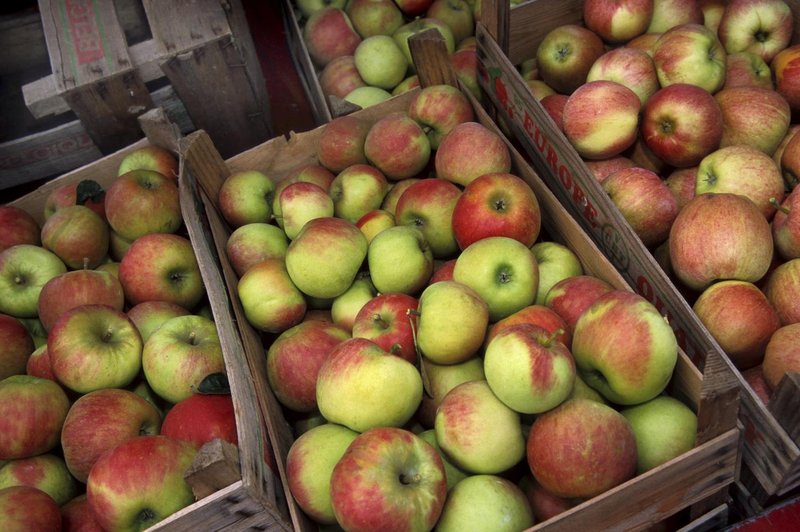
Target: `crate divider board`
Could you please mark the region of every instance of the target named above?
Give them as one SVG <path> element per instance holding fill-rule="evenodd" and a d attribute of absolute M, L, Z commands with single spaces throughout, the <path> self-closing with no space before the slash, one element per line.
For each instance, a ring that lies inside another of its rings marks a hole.
<path fill-rule="evenodd" d="M 742 387 L 741 418 L 744 423 L 744 463 L 750 467 L 768 495 L 780 495 L 800 485 L 800 450 L 782 425 L 760 400 L 701 322 L 651 253 L 646 249 L 575 151 L 544 109 L 533 97 L 515 65 L 535 54 L 536 45 L 550 29 L 561 23 L 581 23 L 580 0 L 566 2 L 539 0 L 511 7 L 501 0 L 484 0 L 481 20 L 476 29 L 479 60 L 479 81 L 493 108 L 505 121 L 541 176 L 567 210 L 573 215 L 635 290 L 654 304 L 665 315 L 675 331 L 682 348 L 701 368 L 709 353 L 718 353 Z M 508 49 L 501 48 L 496 37 L 503 28 L 507 28 Z M 787 386 L 796 398 L 797 392 L 792 379 L 783 379 L 781 387 Z M 800 1 L 789 0 L 796 17 L 800 19 Z"/>

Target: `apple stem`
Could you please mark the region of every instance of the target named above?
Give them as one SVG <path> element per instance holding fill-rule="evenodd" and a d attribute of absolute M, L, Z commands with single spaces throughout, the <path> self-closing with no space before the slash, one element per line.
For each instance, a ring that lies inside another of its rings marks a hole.
<path fill-rule="evenodd" d="M 109 327 L 105 332 L 102 337 L 102 342 L 107 342 L 112 338 L 113 334 L 113 328 Z"/>
<path fill-rule="evenodd" d="M 388 326 L 387 322 L 383 319 L 380 313 L 375 313 L 373 316 L 373 321 L 374 321 L 376 325 L 380 326 L 382 329 L 386 329 Z"/>
<path fill-rule="evenodd" d="M 551 333 L 550 335 L 545 341 L 543 345 L 546 347 L 550 347 L 552 344 L 552 342 L 556 340 L 558 336 L 562 335 L 565 332 L 563 328 L 559 328 Z"/>
<path fill-rule="evenodd" d="M 776 198 L 772 197 L 769 199 L 769 203 L 775 207 L 775 208 L 783 213 L 788 215 L 790 213 L 790 209 L 789 208 L 782 205 L 778 202 Z"/>
<path fill-rule="evenodd" d="M 89 268 L 89 258 L 87 257 L 83 257 L 83 268 L 84 270 L 88 270 Z"/>
<path fill-rule="evenodd" d="M 401 474 L 399 479 L 402 485 L 406 485 L 413 484 L 417 484 L 421 481 L 422 477 L 419 473 L 415 473 L 411 474 Z"/>
<path fill-rule="evenodd" d="M 194 345 L 196 344 L 196 335 L 197 337 L 196 331 L 191 331 L 188 339 L 189 344 Z"/>

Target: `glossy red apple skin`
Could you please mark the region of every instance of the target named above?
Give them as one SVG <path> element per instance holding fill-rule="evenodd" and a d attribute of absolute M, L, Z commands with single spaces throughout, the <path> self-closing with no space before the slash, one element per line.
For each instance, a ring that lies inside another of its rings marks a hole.
<path fill-rule="evenodd" d="M 357 314 L 354 322 L 352 336 L 366 338 L 373 341 L 385 351 L 400 357 L 412 363 L 417 363 L 417 354 L 413 336 L 412 319 L 412 313 L 418 308 L 418 300 L 413 296 L 401 293 L 384 293 L 376 296 L 365 304 Z"/>

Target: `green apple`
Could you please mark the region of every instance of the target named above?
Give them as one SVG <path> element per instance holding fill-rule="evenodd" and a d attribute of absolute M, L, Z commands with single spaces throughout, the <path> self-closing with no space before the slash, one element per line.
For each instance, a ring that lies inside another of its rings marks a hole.
<path fill-rule="evenodd" d="M 249 223 L 266 223 L 270 221 L 272 214 L 272 203 L 275 191 L 275 184 L 267 175 L 255 170 L 248 170 L 233 173 L 224 180 L 219 190 L 217 203 L 224 218 L 234 229 Z"/>
<path fill-rule="evenodd" d="M 453 281 L 441 281 L 432 284 L 425 288 L 419 298 L 417 325 L 417 344 L 420 351 L 428 360 L 440 364 L 453 364 L 466 361 L 476 355 L 482 346 L 489 321 L 489 307 L 477 292 L 465 284 Z"/>
<path fill-rule="evenodd" d="M 324 525 L 335 525 L 336 521 L 331 502 L 331 491 L 330 480 L 334 467 L 359 433 L 340 425 L 331 423 L 326 423 L 310 429 L 298 437 L 292 444 L 286 457 L 286 471 L 288 487 L 295 501 L 302 510 L 317 523 Z"/>
<path fill-rule="evenodd" d="M 334 298 L 331 304 L 331 315 L 334 323 L 346 330 L 351 331 L 356 317 L 361 308 L 377 294 L 375 287 L 371 280 L 370 275 L 366 272 L 360 272 L 357 276 L 352 285 L 342 294 Z"/>
<path fill-rule="evenodd" d="M 635 405 L 654 398 L 663 391 L 671 378 L 677 362 L 678 346 L 674 331 L 653 304 L 637 294 L 626 290 L 616 289 L 601 296 L 581 314 L 575 325 L 572 343 L 572 351 L 578 370 L 588 385 L 594 388 L 613 403 L 624 405 Z"/>
<path fill-rule="evenodd" d="M 636 440 L 637 454 L 637 474 L 641 474 L 685 453 L 694 447 L 697 431 L 697 416 L 688 406 L 673 397 L 661 395 L 644 403 L 620 410 L 622 414 L 630 422 Z"/>
<path fill-rule="evenodd" d="M 28 244 L 20 244 L 6 249 L 0 253 L 0 312 L 19 318 L 33 318 L 38 316 L 38 299 L 43 286 L 51 279 L 67 271 L 67 267 L 57 255 L 39 246 Z"/>
<path fill-rule="evenodd" d="M 272 204 L 273 219 L 279 227 L 283 228 L 283 218 L 280 206 L 280 197 L 282 190 L 291 184 L 299 181 L 312 183 L 320 187 L 327 193 L 335 176 L 329 169 L 320 164 L 309 163 L 307 164 L 301 164 L 289 170 L 285 176 L 276 183 Z"/>
<path fill-rule="evenodd" d="M 581 398 L 595 401 L 601 403 L 608 404 L 608 400 L 596 390 L 588 385 L 577 372 L 572 391 L 568 399 Z"/>
<path fill-rule="evenodd" d="M 393 0 L 351 0 L 347 2 L 346 12 L 350 19 L 353 26 L 362 38 L 366 38 L 376 35 L 390 35 L 404 23 L 403 14 L 397 5 Z"/>
<path fill-rule="evenodd" d="M 326 190 L 316 184 L 302 181 L 298 181 L 288 185 L 279 192 L 279 208 L 280 224 L 287 238 L 291 240 L 295 238 L 307 222 L 313 219 L 334 216 L 335 210 L 334 200 Z"/>
<path fill-rule="evenodd" d="M 409 421 L 421 402 L 423 390 L 422 379 L 416 367 L 407 361 L 383 350 L 371 341 L 363 338 L 351 338 L 340 343 L 332 350 L 320 369 L 317 377 L 316 394 L 319 411 L 329 422 L 341 424 L 360 433 L 375 427 L 400 427 Z"/>
<path fill-rule="evenodd" d="M 319 298 L 332 298 L 341 294 L 350 287 L 366 256 L 368 246 L 366 238 L 354 223 L 340 218 L 324 217 L 311 220 L 305 224 L 300 232 L 287 249 L 285 261 L 287 271 L 292 281 L 302 293 Z"/>
<path fill-rule="evenodd" d="M 484 353 L 484 368 L 487 382 L 497 397 L 511 408 L 520 413 L 535 414 L 544 412 L 557 406 L 569 397 L 573 389 L 576 372 L 574 360 L 568 348 L 554 337 L 559 333 L 554 334 L 541 327 L 530 324 L 517 324 L 504 329 L 496 334 L 487 344 Z"/>
<path fill-rule="evenodd" d="M 422 425 L 428 427 L 433 427 L 436 410 L 447 393 L 456 386 L 464 382 L 479 380 L 485 380 L 484 363 L 482 357 L 473 357 L 463 362 L 452 364 L 437 364 L 424 357 L 421 360 L 420 370 L 422 374 L 426 392 L 417 416 Z"/>
<path fill-rule="evenodd" d="M 344 98 L 344 100 L 360 107 L 363 109 L 375 105 L 391 98 L 391 93 L 384 89 L 372 86 L 365 86 L 361 87 L 358 87 L 349 92 Z"/>
<path fill-rule="evenodd" d="M 356 225 L 364 234 L 367 239 L 368 243 L 371 243 L 372 239 L 379 233 L 388 228 L 396 225 L 394 215 L 388 211 L 383 209 L 375 209 L 366 213 L 356 221 Z"/>
<path fill-rule="evenodd" d="M 514 238 L 500 236 L 483 238 L 467 246 L 457 258 L 453 274 L 453 280 L 468 285 L 488 304 L 490 321 L 494 322 L 506 317 L 534 303 L 537 293 L 539 281 L 538 263 L 531 249 Z"/>
<path fill-rule="evenodd" d="M 391 90 L 405 78 L 408 67 L 408 63 L 398 43 L 390 35 L 373 35 L 362 40 L 355 50 L 354 57 L 356 68 L 364 81 L 369 85 L 387 90 Z"/>
<path fill-rule="evenodd" d="M 311 16 L 315 12 L 327 7 L 335 7 L 340 9 L 344 9 L 347 3 L 347 0 L 297 0 L 296 3 L 302 14 L 307 18 Z"/>
<path fill-rule="evenodd" d="M 440 20 L 430 17 L 422 17 L 405 24 L 396 30 L 392 36 L 399 46 L 405 56 L 408 65 L 413 65 L 413 60 L 408 41 L 411 36 L 429 29 L 436 29 L 443 37 L 447 51 L 451 55 L 455 50 L 455 39 L 452 31 L 449 26 Z"/>
<path fill-rule="evenodd" d="M 436 528 L 439 532 L 457 532 L 467 530 L 484 530 L 513 532 L 530 528 L 534 523 L 533 511 L 523 490 L 508 479 L 495 475 L 484 474 L 470 476 L 463 479 L 451 489 Z"/>
<path fill-rule="evenodd" d="M 444 452 L 455 465 L 468 472 L 478 474 L 494 474 L 503 472 L 517 464 L 525 455 L 525 440 L 519 414 L 504 404 L 493 392 L 485 379 L 463 383 L 455 387 L 445 396 L 436 412 L 434 428 L 437 441 Z"/>
<path fill-rule="evenodd" d="M 355 164 L 344 169 L 337 175 L 331 184 L 329 192 L 333 202 L 334 216 L 346 219 L 354 223 L 358 221 L 366 213 L 379 208 L 388 189 L 388 181 L 381 171 L 375 167 L 367 164 Z"/>
<path fill-rule="evenodd" d="M 454 465 L 440 448 L 436 440 L 435 429 L 428 429 L 418 434 L 418 436 L 436 449 L 440 456 L 444 465 L 447 481 L 447 487 L 448 491 L 461 480 L 469 475 Z"/>
<path fill-rule="evenodd" d="M 46 453 L 36 456 L 12 460 L 0 467 L 0 490 L 6 487 L 24 485 L 35 487 L 50 495 L 59 505 L 63 505 L 79 493 L 79 483 L 70 473 L 63 458 L 53 453 Z"/>
<path fill-rule="evenodd" d="M 275 225 L 264 223 L 247 224 L 236 229 L 231 233 L 226 241 L 226 255 L 238 277 L 242 276 L 249 267 L 267 258 L 284 258 L 288 244 L 287 236 L 281 228 Z"/>
<path fill-rule="evenodd" d="M 216 326 L 212 320 L 199 315 L 187 315 L 171 318 L 150 335 L 142 350 L 142 369 L 149 385 L 158 396 L 173 404 L 187 398 L 197 391 L 200 384 L 208 375 L 225 372 L 225 364 L 221 345 Z"/>
<path fill-rule="evenodd" d="M 372 282 L 379 293 L 402 293 L 410 295 L 416 295 L 425 287 L 433 272 L 433 256 L 430 248 L 422 232 L 413 226 L 402 226 L 398 225 L 386 229 L 375 236 L 369 244 L 367 256 L 367 261 Z"/>
<path fill-rule="evenodd" d="M 582 264 L 576 254 L 566 245 L 552 241 L 542 241 L 534 244 L 531 248 L 539 267 L 539 281 L 535 303 L 544 304 L 545 297 L 550 288 L 558 282 L 566 278 L 583 274 Z"/>

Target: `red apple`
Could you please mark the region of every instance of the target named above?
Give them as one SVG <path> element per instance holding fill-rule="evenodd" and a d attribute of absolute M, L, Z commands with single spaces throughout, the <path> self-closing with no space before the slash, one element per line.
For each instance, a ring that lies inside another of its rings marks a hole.
<path fill-rule="evenodd" d="M 149 145 L 137 149 L 130 153 L 124 156 L 118 168 L 118 175 L 122 175 L 132 170 L 150 170 L 155 171 L 177 182 L 178 176 L 178 159 L 168 150 L 159 146 L 153 145 Z"/>
<path fill-rule="evenodd" d="M 454 127 L 442 140 L 435 154 L 435 168 L 437 177 L 451 181 L 459 185 L 465 186 L 471 181 L 484 174 L 491 173 L 508 173 L 511 168 L 511 159 L 509 150 L 502 137 L 477 122 L 465 122 Z"/>
<path fill-rule="evenodd" d="M 529 247 L 537 240 L 541 226 L 541 214 L 537 198 L 528 184 L 520 177 L 507 173 L 490 173 L 481 176 L 468 183 L 456 202 L 452 216 L 452 227 L 455 239 L 462 250 L 477 240 L 490 236 L 504 236 L 516 239 Z"/>
<path fill-rule="evenodd" d="M 790 124 L 791 112 L 788 102 L 778 92 L 760 87 L 746 86 L 722 89 L 714 96 L 722 112 L 723 124 L 722 147 L 740 144 L 751 146 L 771 156 L 786 135 Z"/>
<path fill-rule="evenodd" d="M 775 77 L 775 90 L 785 98 L 794 112 L 800 111 L 800 74 L 800 44 L 796 44 L 788 47 L 776 54 L 771 63 L 772 71 Z"/>
<path fill-rule="evenodd" d="M 50 331 L 58 318 L 65 312 L 73 308 L 86 304 L 102 304 L 107 305 L 121 312 L 125 303 L 123 289 L 118 279 L 110 273 L 94 270 L 77 270 L 64 273 L 48 281 L 42 288 L 38 303 L 38 314 L 41 322 L 46 331 Z"/>
<path fill-rule="evenodd" d="M 36 377 L 49 379 L 57 383 L 57 380 L 52 370 L 52 367 L 47 350 L 47 344 L 45 343 L 35 349 L 30 355 L 26 363 L 25 374 Z"/>
<path fill-rule="evenodd" d="M 82 180 L 84 181 L 67 183 L 59 186 L 51 191 L 46 198 L 44 208 L 44 218 L 47 219 L 57 210 L 64 207 L 80 204 L 87 206 L 94 211 L 105 220 L 105 190 L 96 182 L 92 180 Z"/>
<path fill-rule="evenodd" d="M 325 95 L 332 95 L 337 97 L 343 99 L 351 92 L 357 88 L 367 86 L 356 68 L 353 55 L 343 55 L 330 60 L 321 71 L 319 80 L 322 90 Z"/>
<path fill-rule="evenodd" d="M 456 241 L 453 226 L 453 215 L 455 207 L 462 193 L 461 189 L 451 181 L 440 178 L 424 178 L 407 187 L 398 200 L 395 209 L 395 222 L 397 226 L 409 226 L 417 228 L 424 236 L 429 246 L 434 258 L 449 258 L 458 251 L 458 245 Z"/>
<path fill-rule="evenodd" d="M 121 237 L 129 241 L 150 233 L 174 233 L 182 226 L 182 218 L 178 193 L 177 181 L 152 170 L 133 170 L 116 178 L 108 188 L 105 199 L 106 216 L 111 229 Z"/>
<path fill-rule="evenodd" d="M 553 120 L 559 130 L 563 131 L 563 109 L 568 99 L 568 95 L 558 94 L 551 94 L 541 99 L 540 103 L 548 114 Z"/>
<path fill-rule="evenodd" d="M 54 253 L 71 269 L 87 268 L 92 269 L 98 266 L 107 255 L 109 248 L 109 228 L 105 221 L 93 211 L 87 207 L 80 205 L 61 208 L 45 221 L 42 227 L 41 235 L 43 247 Z"/>
<path fill-rule="evenodd" d="M 188 310 L 176 304 L 169 302 L 152 300 L 154 301 L 145 301 L 131 307 L 127 312 L 127 316 L 134 324 L 140 333 L 143 342 L 146 342 L 153 332 L 171 318 L 191 314 Z"/>
<path fill-rule="evenodd" d="M 490 325 L 486 337 L 487 343 L 499 332 L 506 328 L 516 324 L 525 323 L 538 326 L 555 335 L 554 338 L 569 348 L 571 344 L 571 332 L 565 320 L 560 315 L 550 308 L 543 305 L 535 304 L 524 308 L 507 317 L 500 320 Z"/>
<path fill-rule="evenodd" d="M 474 120 L 474 114 L 470 103 L 466 96 L 457 88 L 449 85 L 432 85 L 421 89 L 412 99 L 408 108 L 408 115 L 426 129 L 431 149 L 436 150 L 441 142 L 442 138 L 458 124 Z"/>
<path fill-rule="evenodd" d="M 39 530 L 44 531 L 62 531 L 62 519 L 59 505 L 46 493 L 36 488 L 29 486 L 12 486 L 0 490 L 0 520 L 3 524 L 4 531 L 13 532 L 18 532 Z"/>
<path fill-rule="evenodd" d="M 768 64 L 758 55 L 751 52 L 743 51 L 728 55 L 726 62 L 726 70 L 725 83 L 722 88 L 724 89 L 742 86 L 753 86 L 771 90 L 773 89 L 772 73 Z"/>
<path fill-rule="evenodd" d="M 526 475 L 521 482 L 521 486 L 524 491 L 529 502 L 536 522 L 543 522 L 559 514 L 568 510 L 579 503 L 581 499 L 569 499 L 555 495 L 540 485 L 532 475 Z"/>
<path fill-rule="evenodd" d="M 621 155 L 606 159 L 594 160 L 585 160 L 584 162 L 589 170 L 600 183 L 602 183 L 608 175 L 619 170 L 634 167 L 635 163 L 627 157 Z"/>
<path fill-rule="evenodd" d="M 764 289 L 766 297 L 777 312 L 782 324 L 785 325 L 800 322 L 800 259 L 793 259 L 779 265 L 769 273 Z"/>
<path fill-rule="evenodd" d="M 377 295 L 365 304 L 359 311 L 353 324 L 352 336 L 369 339 L 374 342 L 385 351 L 400 357 L 412 363 L 416 363 L 418 357 L 414 340 L 414 335 L 412 323 L 413 317 L 410 312 L 416 311 L 419 302 L 415 297 L 401 293 L 383 293 Z"/>
<path fill-rule="evenodd" d="M 236 229 L 229 235 L 225 245 L 227 257 L 238 277 L 242 276 L 251 266 L 269 258 L 284 258 L 289 241 L 285 231 L 276 225 L 263 223 L 247 224 Z"/>
<path fill-rule="evenodd" d="M 0 205 L 0 227 L 4 228 L 0 236 L 0 252 L 12 246 L 20 244 L 41 245 L 40 232 L 41 230 L 39 224 L 33 216 L 21 208 L 9 205 Z"/>
<path fill-rule="evenodd" d="M 763 376 L 770 389 L 776 390 L 782 379 L 789 372 L 800 372 L 800 322 L 782 326 L 773 333 L 766 346 L 762 366 Z"/>
<path fill-rule="evenodd" d="M 645 142 L 657 157 L 669 165 L 681 168 L 695 166 L 707 155 L 718 148 L 723 136 L 723 115 L 719 105 L 708 91 L 694 85 L 677 83 L 658 90 L 646 104 L 642 120 L 641 133 Z"/>
<path fill-rule="evenodd" d="M 643 107 L 649 99 L 659 88 L 659 83 L 654 63 L 650 55 L 640 49 L 624 47 L 620 47 L 607 51 L 597 59 L 593 64 L 587 75 L 587 82 L 602 80 L 614 81 L 629 88 L 638 96 Z"/>
<path fill-rule="evenodd" d="M 472 94 L 476 98 L 480 98 L 481 91 L 478 80 L 478 58 L 476 49 L 458 49 L 450 57 L 456 75 L 459 80 Z"/>
<path fill-rule="evenodd" d="M 355 164 L 366 164 L 367 160 L 364 150 L 364 144 L 371 125 L 365 120 L 354 115 L 345 115 L 331 120 L 322 131 L 319 137 L 317 154 L 320 163 L 334 173 L 338 173 Z"/>
<path fill-rule="evenodd" d="M 440 263 L 438 265 L 434 264 L 434 270 L 428 282 L 429 285 L 440 281 L 453 281 L 453 273 L 457 259 L 453 258 Z"/>
<path fill-rule="evenodd" d="M 61 507 L 62 525 L 63 532 L 102 532 L 103 530 L 97 522 L 90 508 L 86 494 L 85 493 L 75 497 Z"/>
<path fill-rule="evenodd" d="M 61 434 L 61 445 L 66 463 L 72 475 L 82 482 L 86 482 L 92 466 L 102 454 L 123 442 L 134 437 L 145 434 L 158 434 L 161 423 L 161 417 L 157 409 L 149 402 L 135 393 L 124 389 L 109 388 L 90 392 L 79 397 L 70 408 L 65 420 Z"/>
<path fill-rule="evenodd" d="M 361 42 L 361 38 L 354 28 L 345 11 L 339 8 L 330 6 L 319 10 L 312 14 L 306 22 L 303 29 L 303 38 L 311 58 L 318 67 L 322 68 L 335 58 L 340 56 L 353 55 L 357 46 Z"/>
<path fill-rule="evenodd" d="M 800 188 L 796 187 L 783 201 L 778 209 L 775 213 L 772 220 L 772 226 L 773 238 L 776 252 L 785 260 L 800 258 Z"/>
<path fill-rule="evenodd" d="M 670 190 L 676 198 L 679 210 L 683 208 L 695 195 L 696 180 L 698 169 L 697 165 L 692 167 L 675 169 L 664 179 L 664 183 Z"/>
<path fill-rule="evenodd" d="M 173 405 L 165 415 L 159 433 L 165 436 L 190 443 L 198 449 L 211 440 L 218 438 L 233 444 L 238 444 L 237 427 L 233 400 L 230 394 L 206 394 L 196 393 Z"/>
<path fill-rule="evenodd" d="M 597 277 L 589 275 L 579 275 L 564 279 L 556 283 L 545 296 L 545 305 L 553 310 L 564 319 L 571 333 L 580 315 L 602 295 L 614 289 L 609 283 Z"/>
<path fill-rule="evenodd" d="M 0 356 L 0 380 L 13 375 L 25 374 L 28 360 L 35 348 L 33 338 L 21 321 L 14 317 L 4 314 L 0 314 L 0 345 L 2 345 L 2 356 Z"/>
<path fill-rule="evenodd" d="M 385 115 L 372 125 L 364 141 L 364 151 L 368 160 L 383 173 L 391 182 L 415 176 L 427 165 L 431 152 L 430 142 L 423 128 L 405 112 L 399 111 Z"/>

